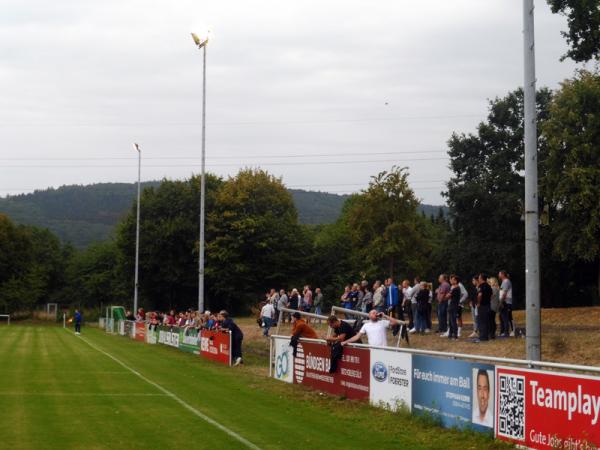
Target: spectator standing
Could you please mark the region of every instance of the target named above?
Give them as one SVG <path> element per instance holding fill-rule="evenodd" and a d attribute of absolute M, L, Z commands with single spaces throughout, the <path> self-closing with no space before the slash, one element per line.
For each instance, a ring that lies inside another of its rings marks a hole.
<path fill-rule="evenodd" d="M 459 285 L 459 277 L 453 274 L 450 278 L 451 286 L 451 290 L 449 294 L 448 307 L 449 328 L 448 333 L 448 339 L 453 339 L 451 338 L 458 339 L 458 327 L 457 323 L 458 313 L 458 309 L 460 304 L 461 292 Z"/>
<path fill-rule="evenodd" d="M 300 299 L 298 291 L 296 288 L 292 288 L 291 294 L 289 298 L 289 308 L 294 310 L 298 310 L 300 305 Z"/>
<path fill-rule="evenodd" d="M 384 295 L 383 293 L 385 289 L 380 280 L 376 280 L 373 286 L 373 308 L 378 312 L 383 312 L 384 308 Z"/>
<path fill-rule="evenodd" d="M 410 282 L 408 279 L 402 280 L 401 289 L 401 305 L 403 312 L 403 317 L 409 317 L 409 322 L 408 326 L 409 330 L 415 328 L 415 318 L 412 311 L 410 297 L 411 293 Z"/>
<path fill-rule="evenodd" d="M 413 328 L 411 328 L 412 332 L 416 332 L 416 322 L 418 306 L 418 302 L 417 298 L 418 294 L 421 289 L 421 282 L 419 277 L 415 277 L 413 286 L 410 290 L 410 299 L 411 303 L 410 305 L 411 309 L 411 313 L 413 317 Z"/>
<path fill-rule="evenodd" d="M 479 341 L 488 341 L 490 336 L 490 329 L 489 324 L 492 290 L 487 281 L 487 275 L 481 273 L 478 277 L 478 291 L 477 298 L 479 329 Z"/>
<path fill-rule="evenodd" d="M 492 290 L 492 295 L 490 305 L 490 336 L 493 340 L 496 336 L 497 327 L 496 322 L 496 315 L 499 310 L 500 294 L 500 290 L 499 286 L 498 279 L 494 277 L 489 277 L 489 283 Z"/>
<path fill-rule="evenodd" d="M 464 305 L 468 302 L 469 297 L 468 292 L 465 287 L 459 279 L 458 285 L 461 292 L 461 296 L 459 302 L 457 322 L 458 327 L 457 331 L 457 335 L 460 339 L 463 325 L 462 314 L 464 309 Z"/>
<path fill-rule="evenodd" d="M 369 345 L 383 347 L 387 346 L 387 330 L 391 325 L 398 326 L 401 324 L 396 319 L 381 313 L 377 313 L 374 309 L 369 312 L 369 321 L 363 324 L 359 332 L 353 337 L 342 342 L 342 345 L 344 345 L 355 342 L 361 339 L 362 336 L 367 335 Z"/>
<path fill-rule="evenodd" d="M 234 363 L 233 365 L 236 366 L 243 363 L 242 356 L 242 343 L 244 335 L 240 328 L 234 322 L 229 316 L 228 312 L 225 310 L 221 310 L 218 316 L 219 328 L 231 331 L 232 348 L 231 350 Z"/>
<path fill-rule="evenodd" d="M 323 295 L 320 288 L 317 287 L 315 290 L 314 306 L 315 310 L 315 314 L 320 315 L 322 314 L 323 300 Z"/>
<path fill-rule="evenodd" d="M 285 322 L 286 318 L 286 314 L 281 310 L 284 308 L 288 308 L 289 304 L 288 297 L 284 289 L 281 289 L 280 292 L 279 299 L 277 303 L 277 315 L 278 313 L 277 319 L 280 320 L 280 315 L 282 320 L 280 321 Z M 290 320 L 291 322 L 291 317 Z"/>
<path fill-rule="evenodd" d="M 429 299 L 427 305 L 427 310 L 425 318 L 426 324 L 426 332 L 430 332 L 432 328 L 432 321 L 431 317 L 432 313 L 433 293 L 433 284 L 431 283 L 427 283 L 426 286 L 429 292 Z"/>
<path fill-rule="evenodd" d="M 415 317 L 415 327 L 413 332 L 427 333 L 430 331 L 428 327 L 426 318 L 428 310 L 430 295 L 430 291 L 427 286 L 427 283 L 423 281 L 419 283 L 419 288 L 415 298 L 416 302 Z"/>
<path fill-rule="evenodd" d="M 473 323 L 474 330 L 469 337 L 471 338 L 475 338 L 479 335 L 478 316 L 477 300 L 478 286 L 479 282 L 478 281 L 478 277 L 475 275 L 472 279 L 472 284 L 473 288 L 470 293 L 470 300 L 471 312 Z"/>
<path fill-rule="evenodd" d="M 261 318 L 263 326 L 263 335 L 268 338 L 271 325 L 272 327 L 273 320 L 275 316 L 275 309 L 270 302 L 266 302 L 264 306 L 262 307 L 261 312 Z"/>
<path fill-rule="evenodd" d="M 501 336 L 514 336 L 514 325 L 512 313 L 513 303 L 513 294 L 512 283 L 508 274 L 505 270 L 499 271 L 499 277 L 501 281 L 500 290 L 501 325 Z"/>
<path fill-rule="evenodd" d="M 448 318 L 448 303 L 450 291 L 450 285 L 448 282 L 448 276 L 445 274 L 441 274 L 438 278 L 439 285 L 436 291 L 436 297 L 438 304 L 437 308 L 438 324 L 438 332 L 442 333 L 440 337 L 448 337 L 449 335 L 447 326 Z"/>
<path fill-rule="evenodd" d="M 310 312 L 313 306 L 313 293 L 309 285 L 305 285 L 303 294 L 304 306 L 304 311 L 306 312 Z"/>
<path fill-rule="evenodd" d="M 347 300 L 349 307 L 348 309 L 355 309 L 358 302 L 359 296 L 359 287 L 357 283 L 354 283 L 348 295 Z"/>
<path fill-rule="evenodd" d="M 369 288 L 368 284 L 364 284 L 362 288 L 363 290 L 363 297 L 362 301 L 361 310 L 362 312 L 367 313 L 372 309 L 373 305 L 373 293 L 372 293 L 370 288 Z M 367 283 L 366 281 L 362 283 Z"/>
<path fill-rule="evenodd" d="M 76 309 L 74 315 L 74 320 L 75 334 L 80 336 L 81 332 L 82 315 L 79 309 Z"/>
<path fill-rule="evenodd" d="M 348 285 L 344 288 L 344 292 L 340 298 L 341 304 L 342 307 L 346 309 L 352 309 L 352 303 L 350 298 L 349 298 L 351 290 L 350 286 Z"/>
<path fill-rule="evenodd" d="M 394 283 L 393 278 L 389 277 L 386 283 L 387 285 L 386 308 L 391 317 L 399 318 L 401 321 L 402 317 L 401 306 L 399 296 L 399 291 L 397 285 Z"/>

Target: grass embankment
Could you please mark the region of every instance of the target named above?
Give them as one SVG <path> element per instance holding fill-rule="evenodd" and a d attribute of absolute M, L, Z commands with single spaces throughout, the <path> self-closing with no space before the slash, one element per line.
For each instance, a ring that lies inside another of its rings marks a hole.
<path fill-rule="evenodd" d="M 3 449 L 127 449 L 242 448 L 240 443 L 192 413 L 177 402 L 67 331 L 53 326 L 12 325 L 0 329 L 0 433 Z M 360 403 L 320 395 L 316 392 L 266 378 L 264 374 L 267 342 L 249 338 L 247 363 L 244 367 L 227 368 L 172 348 L 148 345 L 124 338 L 105 334 L 97 329 L 85 328 L 83 337 L 179 397 L 193 407 L 261 448 L 345 448 L 468 449 L 493 449 L 507 447 L 477 433 L 443 429 L 428 420 L 415 418 L 405 413 L 392 413 Z"/>

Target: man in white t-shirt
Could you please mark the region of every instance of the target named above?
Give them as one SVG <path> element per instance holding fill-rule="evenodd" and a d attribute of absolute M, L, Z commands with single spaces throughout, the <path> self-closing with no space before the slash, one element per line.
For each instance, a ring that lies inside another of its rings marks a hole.
<path fill-rule="evenodd" d="M 275 310 L 274 306 L 270 302 L 266 302 L 261 310 L 261 318 L 264 330 L 263 331 L 263 335 L 267 337 L 269 336 L 269 330 L 272 325 L 273 320 L 275 316 Z"/>
<path fill-rule="evenodd" d="M 383 347 L 387 346 L 387 329 L 392 325 L 400 325 L 401 322 L 382 313 L 378 313 L 375 309 L 369 312 L 369 321 L 363 324 L 359 332 L 351 338 L 341 343 L 343 345 L 355 342 L 362 338 L 365 334 L 367 336 L 369 345 L 374 346 Z"/>
<path fill-rule="evenodd" d="M 505 337 L 509 336 L 514 336 L 514 326 L 512 314 L 513 299 L 512 284 L 510 279 L 506 271 L 501 270 L 498 275 L 501 281 L 500 292 L 500 303 L 501 307 L 500 314 L 501 330 L 500 335 Z"/>

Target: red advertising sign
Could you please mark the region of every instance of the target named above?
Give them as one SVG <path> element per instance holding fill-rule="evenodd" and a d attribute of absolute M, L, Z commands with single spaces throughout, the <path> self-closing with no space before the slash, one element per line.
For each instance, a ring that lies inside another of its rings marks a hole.
<path fill-rule="evenodd" d="M 597 449 L 600 445 L 600 379 L 591 377 L 542 371 L 524 370 L 506 367 L 496 367 L 496 433 L 498 438 L 520 445 L 536 449 L 555 449 L 584 450 Z"/>
<path fill-rule="evenodd" d="M 300 342 L 297 348 L 297 354 L 294 360 L 294 383 L 306 385 L 332 394 L 360 400 L 369 398 L 370 374 L 370 351 L 366 349 L 345 347 L 342 358 L 334 375 L 329 373 L 330 363 L 330 347 L 324 344 L 309 342 Z"/>
<path fill-rule="evenodd" d="M 231 365 L 231 332 L 218 331 L 202 330 L 200 340 L 200 356 L 228 365 Z"/>
<path fill-rule="evenodd" d="M 135 340 L 142 341 L 140 342 L 145 342 L 146 340 L 146 324 L 142 322 L 136 322 L 135 325 Z"/>

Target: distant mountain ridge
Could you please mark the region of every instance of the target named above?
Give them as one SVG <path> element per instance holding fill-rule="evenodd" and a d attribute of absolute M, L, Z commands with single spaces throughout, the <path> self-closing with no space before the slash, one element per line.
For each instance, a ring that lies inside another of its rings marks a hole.
<path fill-rule="evenodd" d="M 100 183 L 88 185 L 71 185 L 36 191 L 32 193 L 0 198 L 0 214 L 6 214 L 15 222 L 49 229 L 65 242 L 71 242 L 75 247 L 83 248 L 93 242 L 105 240 L 111 235 L 115 226 L 127 213 L 132 206 L 137 192 L 137 183 Z M 301 223 L 315 225 L 331 223 L 335 222 L 339 216 L 343 206 L 349 195 L 340 195 L 330 193 L 289 189 L 295 203 Z M 443 206 L 421 205 L 420 209 L 427 215 L 437 215 L 441 207 L 445 215 L 448 207 Z M 159 181 L 142 182 L 142 188 L 161 185 Z"/>

